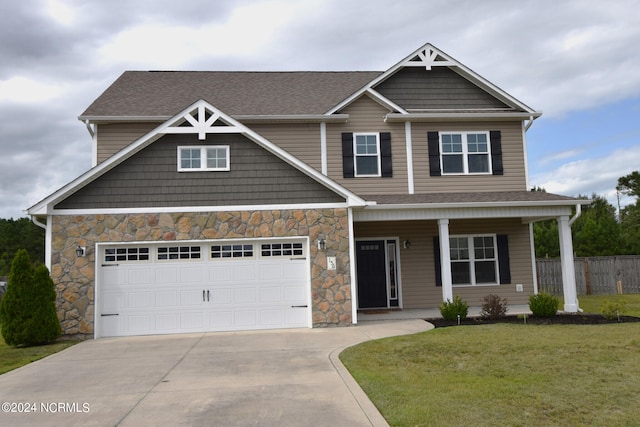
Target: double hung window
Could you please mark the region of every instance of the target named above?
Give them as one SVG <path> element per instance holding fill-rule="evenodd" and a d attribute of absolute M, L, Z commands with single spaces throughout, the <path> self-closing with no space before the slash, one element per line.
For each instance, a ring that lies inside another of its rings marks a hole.
<path fill-rule="evenodd" d="M 360 134 L 356 133 L 354 136 L 355 174 L 355 176 L 380 176 L 380 154 L 379 133 L 364 133 Z"/>
<path fill-rule="evenodd" d="M 452 282 L 453 285 L 485 285 L 498 284 L 498 264 L 496 240 L 494 235 L 474 235 L 472 236 L 454 236 L 450 237 L 450 251 Z"/>
<path fill-rule="evenodd" d="M 178 171 L 229 171 L 229 146 L 182 146 L 178 148 Z"/>
<path fill-rule="evenodd" d="M 491 173 L 491 158 L 489 138 L 488 132 L 442 132 L 440 134 L 442 169 L 442 174 L 487 174 Z"/>

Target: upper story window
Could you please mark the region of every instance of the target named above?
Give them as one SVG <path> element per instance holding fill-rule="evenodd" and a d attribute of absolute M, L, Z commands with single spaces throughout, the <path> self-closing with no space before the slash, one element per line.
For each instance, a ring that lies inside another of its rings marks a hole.
<path fill-rule="evenodd" d="M 487 174 L 491 173 L 491 156 L 488 132 L 442 132 L 440 135 L 442 166 L 442 174 Z"/>
<path fill-rule="evenodd" d="M 354 134 L 355 175 L 356 176 L 380 176 L 380 153 L 379 138 L 377 133 L 373 133 L 369 134 Z"/>
<path fill-rule="evenodd" d="M 182 146 L 178 148 L 178 171 L 229 171 L 229 151 L 229 146 Z"/>
<path fill-rule="evenodd" d="M 342 137 L 343 178 L 368 177 L 381 177 L 385 178 L 393 176 L 392 169 L 392 160 L 391 133 L 387 132 L 379 132 L 359 133 L 343 132 Z"/>

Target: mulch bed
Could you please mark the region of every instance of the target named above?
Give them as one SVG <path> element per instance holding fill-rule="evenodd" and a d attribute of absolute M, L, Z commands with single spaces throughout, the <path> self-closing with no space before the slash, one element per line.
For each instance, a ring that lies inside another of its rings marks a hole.
<path fill-rule="evenodd" d="M 565 324 L 578 325 L 591 325 L 640 322 L 640 317 L 630 316 L 620 316 L 620 319 L 608 320 L 599 314 L 583 313 L 560 313 L 555 316 L 547 318 L 542 318 L 529 315 L 526 316 L 526 324 L 545 325 Z M 485 319 L 478 317 L 470 317 L 460 322 L 460 325 L 479 325 L 501 323 L 520 324 L 524 324 L 525 320 L 517 315 L 508 315 L 502 318 L 493 320 L 491 319 Z M 433 324 L 436 328 L 441 327 L 455 326 L 458 325 L 457 320 L 451 321 L 440 318 L 427 318 L 426 321 Z"/>

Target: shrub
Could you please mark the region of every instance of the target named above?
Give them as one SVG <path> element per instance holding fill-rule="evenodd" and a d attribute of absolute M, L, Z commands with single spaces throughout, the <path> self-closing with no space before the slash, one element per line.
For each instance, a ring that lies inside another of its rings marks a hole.
<path fill-rule="evenodd" d="M 534 316 L 541 317 L 550 317 L 555 316 L 558 310 L 560 304 L 559 299 L 545 292 L 541 292 L 535 295 L 531 295 L 529 298 L 529 307 L 532 312 Z"/>
<path fill-rule="evenodd" d="M 34 270 L 31 264 L 27 251 L 23 249 L 18 251 L 12 262 L 6 291 L 0 309 L 1 333 L 6 343 L 13 346 L 24 345 L 37 345 L 53 341 L 60 336 L 60 325 L 56 314 L 55 301 L 56 296 L 53 283 L 49 275 L 48 269 L 43 265 Z"/>
<path fill-rule="evenodd" d="M 612 301 L 610 300 L 604 300 L 601 305 L 600 309 L 602 316 L 608 320 L 612 320 L 616 319 L 618 315 L 623 313 L 625 311 L 627 303 L 625 300 Z"/>
<path fill-rule="evenodd" d="M 440 312 L 442 316 L 445 320 L 457 320 L 458 315 L 460 316 L 460 320 L 466 319 L 468 312 L 468 304 L 461 300 L 459 296 L 455 296 L 453 303 L 452 301 L 448 300 L 440 305 Z"/>
<path fill-rule="evenodd" d="M 486 319 L 497 319 L 501 318 L 505 316 L 508 310 L 508 302 L 506 298 L 501 298 L 495 294 L 491 294 L 484 297 L 482 307 L 480 314 L 481 318 Z"/>

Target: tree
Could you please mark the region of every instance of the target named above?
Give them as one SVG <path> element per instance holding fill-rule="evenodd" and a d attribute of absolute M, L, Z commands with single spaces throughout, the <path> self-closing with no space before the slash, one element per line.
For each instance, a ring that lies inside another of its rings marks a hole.
<path fill-rule="evenodd" d="M 592 203 L 584 208 L 582 215 L 576 220 L 572 227 L 573 241 L 573 246 L 575 254 L 580 257 L 593 256 L 608 256 L 619 255 L 621 252 L 621 247 L 620 226 L 616 219 L 616 211 L 614 206 L 609 203 L 605 197 L 592 194 Z"/>
<path fill-rule="evenodd" d="M 32 264 L 44 263 L 44 243 L 45 233 L 43 229 L 35 225 L 32 221 L 27 218 L 21 218 L 16 220 L 10 219 L 0 219 L 0 276 L 6 276 L 10 268 L 11 260 L 17 251 L 22 248 L 26 249 L 29 253 Z"/>
<path fill-rule="evenodd" d="M 640 198 L 640 171 L 635 171 L 627 175 L 619 178 L 616 190 L 626 195 L 638 198 Z"/>
<path fill-rule="evenodd" d="M 13 346 L 24 345 L 37 345 L 53 341 L 60 336 L 60 325 L 57 318 L 55 304 L 56 295 L 53 282 L 45 265 L 40 265 L 34 272 L 27 250 L 21 249 L 16 254 L 12 262 L 6 292 L 0 305 L 1 333 L 6 343 Z"/>

